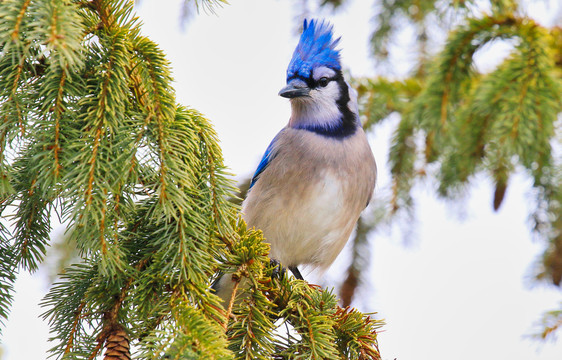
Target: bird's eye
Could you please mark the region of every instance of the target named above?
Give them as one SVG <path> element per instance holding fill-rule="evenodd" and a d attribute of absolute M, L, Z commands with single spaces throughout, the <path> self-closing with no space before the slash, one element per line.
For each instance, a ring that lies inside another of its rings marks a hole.
<path fill-rule="evenodd" d="M 325 77 L 323 77 L 318 80 L 318 82 L 319 86 L 324 87 L 326 87 L 328 85 L 329 81 L 329 79 Z"/>

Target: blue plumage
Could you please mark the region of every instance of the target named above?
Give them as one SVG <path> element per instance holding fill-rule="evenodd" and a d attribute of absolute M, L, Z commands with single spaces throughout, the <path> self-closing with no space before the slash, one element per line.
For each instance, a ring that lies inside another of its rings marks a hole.
<path fill-rule="evenodd" d="M 357 127 L 354 125 L 354 121 L 343 121 L 343 120 L 333 124 L 320 125 L 318 124 L 298 124 L 293 128 L 307 130 L 323 136 L 328 137 L 333 139 L 342 140 L 346 138 L 355 134 Z"/>
<path fill-rule="evenodd" d="M 250 190 L 258 179 L 260 177 L 259 176 L 265 169 L 273 157 L 272 154 L 273 147 L 276 141 L 276 140 L 282 132 L 284 130 L 281 130 L 275 137 L 271 142 L 267 148 L 254 174 L 251 180 L 250 187 L 249 186 Z"/>
<path fill-rule="evenodd" d="M 325 66 L 337 70 L 341 70 L 340 57 L 340 51 L 335 48 L 339 44 L 340 38 L 333 40 L 332 27 L 328 22 L 311 20 L 309 24 L 305 18 L 303 27 L 303 31 L 290 63 L 287 70 L 287 80 L 299 76 L 304 78 L 308 78 L 315 67 L 320 66 Z"/>

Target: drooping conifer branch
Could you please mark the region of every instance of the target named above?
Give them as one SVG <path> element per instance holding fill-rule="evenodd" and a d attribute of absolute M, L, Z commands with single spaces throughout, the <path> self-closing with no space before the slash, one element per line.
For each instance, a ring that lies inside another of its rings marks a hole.
<path fill-rule="evenodd" d="M 458 2 L 444 7 L 435 2 L 403 1 L 383 1 L 379 6 L 372 43 L 375 56 L 387 56 L 393 33 L 402 28 L 404 19 L 417 27 L 437 24 L 450 32 L 435 56 L 419 56 L 417 67 L 425 71 L 412 71 L 399 81 L 382 77 L 361 80 L 359 88 L 360 102 L 368 127 L 391 118 L 400 118 L 391 142 L 389 158 L 392 177 L 389 191 L 393 194 L 390 204 L 395 217 L 400 209 L 410 211 L 413 203 L 412 188 L 421 178 L 430 177 L 437 181 L 437 195 L 452 197 L 465 193 L 478 174 L 487 174 L 492 180 L 495 188 L 491 206 L 497 210 L 503 201 L 511 176 L 516 173 L 524 174 L 532 180 L 531 193 L 536 194 L 536 209 L 531 215 L 534 222 L 533 229 L 548 246 L 536 269 L 538 278 L 560 284 L 562 256 L 559 238 L 562 228 L 558 221 L 562 216 L 558 189 L 562 188 L 561 165 L 559 160 L 560 134 L 559 118 L 562 111 L 562 79 L 559 74 L 562 56 L 560 41 L 562 37 L 559 26 L 545 27 L 528 17 L 517 1 L 493 1 L 491 11 L 479 9 L 473 2 Z M 495 69 L 482 73 L 475 65 L 475 56 L 482 48 L 504 40 L 513 46 L 511 52 Z M 405 83 L 417 83 L 419 91 L 410 93 L 403 91 Z M 416 39 L 416 46 L 425 47 L 424 39 Z M 454 20 L 452 25 L 443 15 Z"/>

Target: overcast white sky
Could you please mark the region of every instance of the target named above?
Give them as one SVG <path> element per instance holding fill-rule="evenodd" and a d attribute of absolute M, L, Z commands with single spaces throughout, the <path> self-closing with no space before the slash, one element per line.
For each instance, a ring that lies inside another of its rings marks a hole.
<path fill-rule="evenodd" d="M 434 200 L 432 182 L 416 187 L 417 221 L 408 246 L 404 246 L 403 235 L 398 229 L 373 236 L 370 275 L 370 290 L 356 305 L 363 311 L 376 311 L 387 323 L 379 337 L 379 346 L 384 360 L 466 360 L 471 359 L 562 360 L 562 339 L 556 344 L 541 344 L 528 339 L 543 312 L 557 307 L 562 298 L 560 290 L 540 286 L 530 287 L 530 267 L 544 247 L 530 239 L 528 224 L 530 180 L 518 175 L 509 184 L 505 201 L 498 213 L 491 212 L 492 186 L 483 175 L 461 204 L 448 204 Z M 231 0 L 231 5 L 218 10 L 216 15 L 201 15 L 192 19 L 183 32 L 179 24 L 180 1 L 143 0 L 138 12 L 144 23 L 143 32 L 162 47 L 172 64 L 178 101 L 199 110 L 212 120 L 219 135 L 227 164 L 236 175 L 245 176 L 253 172 L 270 140 L 287 122 L 290 110 L 288 101 L 276 95 L 285 82 L 285 71 L 295 45 L 293 0 Z M 17 294 L 8 325 L 4 331 L 3 360 L 46 359 L 48 326 L 36 317 L 43 311 L 36 305 L 48 290 L 43 274 L 31 276 L 22 273 L 17 283 Z M 335 33 L 342 36 L 342 62 L 356 76 L 373 74 L 373 64 L 369 56 L 367 40 L 371 30 L 372 1 L 355 0 L 337 16 L 320 14 L 333 22 Z M 395 124 L 389 121 L 370 139 L 380 170 L 378 190 L 382 192 L 388 181 L 386 158 L 389 136 Z M 558 11 L 558 1 L 536 2 L 537 14 L 550 14 Z M 327 281 L 337 281 L 343 271 L 345 252 L 327 275 Z M 399 72 L 408 66 L 410 53 L 393 61 Z"/>

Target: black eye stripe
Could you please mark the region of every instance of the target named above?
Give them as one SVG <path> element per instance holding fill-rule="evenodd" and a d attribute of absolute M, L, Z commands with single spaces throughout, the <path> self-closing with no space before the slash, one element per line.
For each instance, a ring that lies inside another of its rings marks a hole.
<path fill-rule="evenodd" d="M 317 80 L 313 80 L 315 85 L 317 85 L 314 87 L 325 87 L 332 81 L 336 80 L 336 78 L 334 77 L 329 77 L 323 76 Z"/>
<path fill-rule="evenodd" d="M 335 76 L 327 77 L 329 76 L 323 76 L 318 79 L 319 80 L 314 79 L 312 75 L 308 77 L 303 76 L 299 74 L 293 74 L 293 75 L 287 78 L 287 82 L 296 79 L 302 80 L 304 82 L 311 88 L 325 87 L 326 86 L 332 81 L 337 81 L 339 77 L 337 73 Z M 323 79 L 327 79 L 327 83 L 323 86 L 322 86 L 319 81 Z"/>

